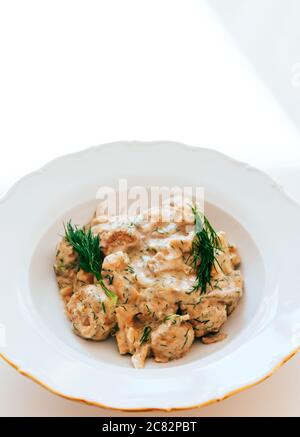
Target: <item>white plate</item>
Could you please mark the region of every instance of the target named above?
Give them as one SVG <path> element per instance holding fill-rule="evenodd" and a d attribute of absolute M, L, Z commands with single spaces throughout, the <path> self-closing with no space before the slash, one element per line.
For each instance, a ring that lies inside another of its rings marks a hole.
<path fill-rule="evenodd" d="M 212 150 L 190 147 L 176 143 L 164 142 L 150 143 L 124 143 L 106 145 L 56 159 L 41 170 L 28 175 L 15 185 L 2 200 L 0 206 L 1 228 L 1 292 L 0 321 L 2 329 L 6 331 L 6 341 L 1 348 L 1 356 L 22 373 L 50 390 L 67 398 L 105 407 L 126 410 L 162 409 L 167 410 L 192 408 L 225 398 L 264 379 L 298 350 L 300 343 L 300 285 L 297 276 L 299 269 L 298 260 L 300 209 L 270 178 L 261 172 Z M 54 247 L 62 230 L 62 221 L 72 217 L 76 223 L 87 222 L 97 202 L 94 195 L 101 185 L 116 186 L 120 177 L 126 177 L 130 185 L 204 186 L 205 190 L 206 213 L 217 228 L 227 231 L 231 240 L 237 244 L 242 257 L 246 288 L 243 300 L 223 329 L 229 334 L 227 341 L 208 346 L 196 342 L 191 351 L 182 359 L 165 364 L 156 364 L 151 359 L 143 370 L 133 369 L 129 358 L 120 356 L 113 341 L 97 343 L 83 340 L 73 334 L 64 313 L 52 270 Z"/>

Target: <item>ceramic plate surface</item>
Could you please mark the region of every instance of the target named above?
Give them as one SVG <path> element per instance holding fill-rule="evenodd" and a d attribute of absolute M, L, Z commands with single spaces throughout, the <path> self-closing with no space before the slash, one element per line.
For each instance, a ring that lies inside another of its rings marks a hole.
<path fill-rule="evenodd" d="M 96 147 L 78 153 L 58 158 L 42 169 L 27 176 L 17 183 L 2 200 L 0 206 L 1 228 L 1 292 L 0 321 L 2 333 L 1 355 L 19 371 L 56 393 L 68 398 L 110 408 L 129 410 L 162 409 L 166 410 L 191 408 L 222 399 L 265 378 L 298 350 L 300 343 L 300 284 L 297 278 L 299 267 L 299 240 L 300 208 L 267 176 L 261 172 L 214 151 L 167 142 L 145 143 L 138 142 L 128 143 L 123 142 Z M 205 212 L 216 227 L 228 232 L 229 237 L 238 247 L 243 261 L 242 268 L 245 279 L 245 293 L 241 302 L 224 327 L 228 339 L 210 346 L 196 342 L 185 358 L 165 364 L 158 364 L 149 359 L 144 370 L 133 369 L 129 356 L 120 356 L 113 340 L 102 342 L 88 342 L 74 335 L 63 311 L 63 305 L 58 292 L 52 267 L 55 246 L 62 231 L 62 223 L 71 217 L 75 223 L 87 223 L 97 203 L 96 190 L 103 185 L 117 187 L 119 178 L 126 178 L 129 185 L 203 186 L 205 190 Z"/>

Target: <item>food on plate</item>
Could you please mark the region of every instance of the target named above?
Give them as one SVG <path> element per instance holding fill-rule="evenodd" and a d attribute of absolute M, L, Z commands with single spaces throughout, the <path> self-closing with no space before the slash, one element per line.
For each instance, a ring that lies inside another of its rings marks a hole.
<path fill-rule="evenodd" d="M 152 356 L 156 362 L 167 362 L 187 354 L 197 337 L 206 345 L 225 339 L 226 335 L 221 330 L 228 317 L 237 306 L 243 293 L 243 278 L 239 266 L 241 260 L 236 246 L 229 243 L 225 231 L 217 232 L 197 205 L 192 205 L 172 199 L 163 206 L 163 211 L 153 208 L 133 217 L 123 216 L 111 216 L 103 214 L 100 205 L 90 223 L 80 228 L 69 222 L 65 225 L 65 234 L 57 248 L 54 268 L 60 293 L 64 301 L 66 314 L 72 324 L 74 332 L 82 338 L 98 341 L 107 339 L 111 335 L 115 337 L 120 354 L 131 354 L 134 367 L 143 368 L 146 358 Z"/>

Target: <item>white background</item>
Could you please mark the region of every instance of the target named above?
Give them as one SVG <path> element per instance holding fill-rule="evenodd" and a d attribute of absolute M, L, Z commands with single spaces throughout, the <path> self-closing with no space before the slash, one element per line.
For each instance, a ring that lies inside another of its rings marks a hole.
<path fill-rule="evenodd" d="M 0 8 L 0 193 L 4 193 L 18 178 L 58 155 L 78 150 L 88 146 L 115 140 L 172 140 L 215 148 L 268 171 L 283 184 L 288 193 L 300 201 L 300 26 L 300 3 L 296 0 L 148 0 L 98 0 L 2 1 Z M 300 358 L 296 357 L 269 380 L 254 388 L 221 403 L 203 409 L 178 414 L 207 416 L 236 415 L 300 415 Z M 1 362 L 0 367 L 0 415 L 117 415 L 121 414 L 63 400 L 45 391 Z"/>

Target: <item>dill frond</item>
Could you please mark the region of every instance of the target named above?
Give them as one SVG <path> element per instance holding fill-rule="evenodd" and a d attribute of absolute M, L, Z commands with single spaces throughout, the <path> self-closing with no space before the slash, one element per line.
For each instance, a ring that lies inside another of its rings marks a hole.
<path fill-rule="evenodd" d="M 204 214 L 199 213 L 196 206 L 192 206 L 192 210 L 195 217 L 195 236 L 192 245 L 192 266 L 196 274 L 196 281 L 194 286 L 191 291 L 191 293 L 200 289 L 201 293 L 202 294 L 206 293 L 207 285 L 211 283 L 211 272 L 212 268 L 215 264 L 219 264 L 215 254 L 219 251 L 222 251 L 219 238 L 216 232 Z"/>
<path fill-rule="evenodd" d="M 65 233 L 65 238 L 79 256 L 79 267 L 83 269 L 85 272 L 92 273 L 95 277 L 108 297 L 117 300 L 117 295 L 106 287 L 103 281 L 103 278 L 101 272 L 104 255 L 101 249 L 99 235 L 93 235 L 90 229 L 86 230 L 83 228 L 79 228 L 75 225 L 72 225 L 71 221 L 64 225 Z"/>

